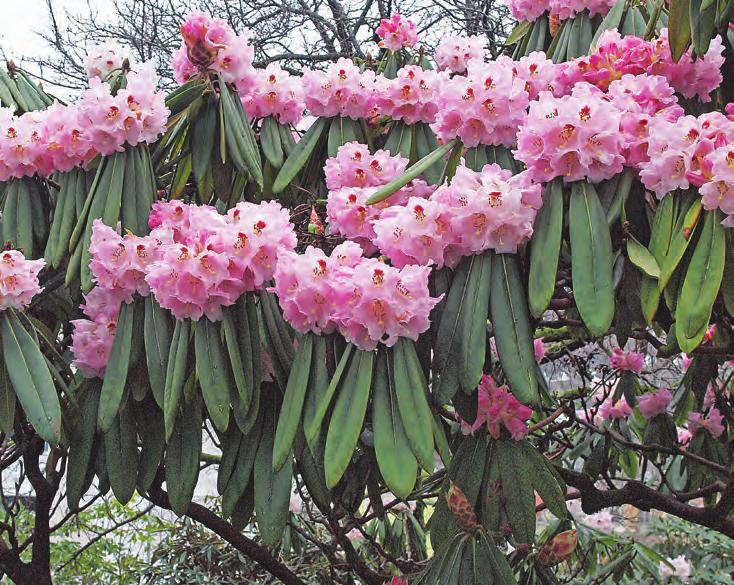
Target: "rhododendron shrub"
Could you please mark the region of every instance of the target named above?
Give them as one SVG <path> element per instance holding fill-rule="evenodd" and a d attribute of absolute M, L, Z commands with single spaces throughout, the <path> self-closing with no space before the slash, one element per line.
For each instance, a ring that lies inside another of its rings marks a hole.
<path fill-rule="evenodd" d="M 0 231 L 0 334 L 4 359 L 0 388 L 0 428 L 31 464 L 45 440 L 53 445 L 49 477 L 67 469 L 67 500 L 73 510 L 107 487 L 123 503 L 139 497 L 207 524 L 288 585 L 298 583 L 282 561 L 303 535 L 318 541 L 336 581 L 467 584 L 553 581 L 615 565 L 594 542 L 617 506 L 655 508 L 733 536 L 729 443 L 733 333 L 734 113 L 726 77 L 728 15 L 720 11 L 708 36 L 693 13 L 691 35 L 670 9 L 625 2 L 509 2 L 520 24 L 493 60 L 479 37 L 446 36 L 433 53 L 416 38 L 420 25 L 397 14 L 378 23 L 369 59 L 340 57 L 304 71 L 255 64 L 255 35 L 197 11 L 185 17 L 172 65 L 180 86 L 165 96 L 148 64 L 137 65 L 114 43 L 89 51 L 89 88 L 62 106 L 15 69 L 0 78 Z M 221 507 L 191 503 L 202 467 L 216 471 Z M 632 564 L 645 551 L 614 541 Z M 242 539 L 244 527 L 259 539 Z"/>

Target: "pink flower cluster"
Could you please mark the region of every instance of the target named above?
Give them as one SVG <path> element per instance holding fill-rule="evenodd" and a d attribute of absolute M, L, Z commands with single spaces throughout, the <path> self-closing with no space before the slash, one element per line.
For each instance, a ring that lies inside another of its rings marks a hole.
<path fill-rule="evenodd" d="M 354 119 L 369 118 L 374 115 L 376 95 L 375 90 L 375 73 L 370 70 L 361 71 L 352 61 L 346 58 L 340 58 L 336 63 L 332 63 L 325 71 L 307 70 L 301 79 L 305 94 L 305 105 L 310 114 L 317 117 L 332 117 L 336 116 L 349 117 Z"/>
<path fill-rule="evenodd" d="M 721 437 L 725 429 L 723 422 L 723 416 L 717 408 L 712 408 L 705 414 L 698 412 L 691 412 L 688 417 L 688 428 L 691 434 L 695 435 L 699 429 L 705 429 L 715 438 Z"/>
<path fill-rule="evenodd" d="M 726 182 L 725 170 L 727 163 L 721 159 L 727 151 L 726 146 L 734 140 L 734 123 L 720 112 L 711 112 L 698 117 L 684 116 L 673 122 L 663 117 L 656 117 L 651 121 L 649 135 L 648 158 L 638 165 L 642 182 L 649 190 L 653 191 L 661 198 L 668 193 L 677 189 L 687 189 L 692 185 L 702 188 L 702 194 L 705 194 L 708 208 L 720 207 L 731 210 L 731 204 L 728 200 L 724 185 L 717 185 L 723 189 L 718 194 L 716 186 L 703 188 L 705 184 L 719 180 L 716 175 Z M 714 152 L 721 148 L 719 154 Z"/>
<path fill-rule="evenodd" d="M 255 70 L 250 88 L 241 94 L 241 99 L 246 113 L 249 119 L 260 118 L 272 116 L 282 124 L 297 124 L 302 117 L 305 108 L 303 87 L 300 79 L 283 70 L 277 63 L 271 63 L 264 69 Z"/>
<path fill-rule="evenodd" d="M 598 409 L 598 413 L 596 418 L 600 421 L 609 420 L 617 420 L 627 418 L 632 412 L 632 408 L 628 403 L 625 397 L 620 398 L 617 402 L 614 402 L 613 397 L 610 396 L 600 404 Z"/>
<path fill-rule="evenodd" d="M 374 350 L 380 342 L 391 347 L 401 336 L 415 340 L 430 326 L 429 314 L 440 298 L 431 298 L 428 287 L 429 267 L 407 266 L 399 270 L 377 260 L 363 257 L 361 248 L 352 241 L 339 245 L 328 257 L 321 250 L 309 247 L 303 257 L 289 251 L 284 254 L 275 271 L 275 286 L 272 290 L 277 294 L 286 319 L 298 331 L 319 333 L 337 330 L 350 342 L 364 350 Z"/>
<path fill-rule="evenodd" d="M 616 346 L 613 350 L 613 354 L 610 358 L 610 366 L 614 369 L 620 371 L 628 371 L 640 374 L 644 365 L 645 354 L 633 351 L 626 352 Z"/>
<path fill-rule="evenodd" d="M 120 293 L 115 289 L 98 286 L 85 295 L 85 303 L 81 308 L 87 318 L 70 321 L 74 327 L 71 350 L 74 356 L 73 364 L 86 378 L 103 377 L 109 359 L 111 348 L 115 338 L 117 321 L 122 300 Z"/>
<path fill-rule="evenodd" d="M 392 80 L 382 76 L 377 78 L 376 86 L 377 92 L 376 104 L 380 114 L 389 116 L 394 120 L 401 120 L 408 124 L 413 124 L 419 122 L 434 123 L 439 107 L 436 96 L 439 87 L 448 81 L 445 74 L 423 69 L 415 65 L 408 65 L 398 70 L 397 77 Z"/>
<path fill-rule="evenodd" d="M 280 254 L 295 249 L 296 236 L 287 211 L 274 201 L 257 204 L 242 202 L 222 216 L 214 207 L 183 204 L 176 201 L 155 204 L 149 220 L 150 227 L 155 229 L 150 236 L 166 237 L 157 258 L 147 266 L 145 280 L 161 306 L 170 310 L 177 319 L 191 318 L 196 321 L 204 315 L 211 320 L 220 319 L 222 307 L 231 305 L 245 292 L 257 290 L 273 277 Z"/>
<path fill-rule="evenodd" d="M 614 4 L 616 0 L 508 0 L 507 3 L 514 18 L 521 21 L 533 22 L 545 12 L 549 12 L 562 20 L 573 18 L 579 13 L 587 10 L 591 17 L 598 15 L 604 16 Z"/>
<path fill-rule="evenodd" d="M 477 417 L 473 425 L 469 426 L 462 420 L 462 429 L 466 432 L 474 432 L 486 424 L 487 430 L 494 439 L 500 438 L 503 425 L 514 440 L 520 440 L 526 437 L 528 432 L 527 422 L 532 415 L 532 409 L 522 404 L 512 395 L 507 386 L 498 387 L 495 381 L 491 376 L 483 375 L 478 388 L 478 402 Z"/>
<path fill-rule="evenodd" d="M 518 127 L 526 120 L 529 96 L 525 89 L 525 82 L 517 76 L 516 71 L 504 61 L 486 63 L 475 60 L 469 62 L 467 76 L 455 76 L 446 82 L 439 84 L 436 98 L 438 109 L 435 123 L 431 127 L 440 139 L 447 141 L 457 137 L 468 147 L 474 147 L 480 144 L 515 146 Z"/>
<path fill-rule="evenodd" d="M 637 399 L 640 412 L 645 419 L 650 419 L 660 414 L 665 413 L 672 399 L 672 393 L 666 387 L 640 396 Z"/>
<path fill-rule="evenodd" d="M 585 56 L 558 66 L 559 79 L 568 87 L 580 82 L 586 81 L 606 90 L 613 80 L 619 79 L 625 74 L 639 75 L 644 73 L 663 76 L 674 89 L 688 99 L 698 96 L 701 101 L 710 101 L 709 94 L 722 83 L 721 67 L 724 61 L 722 40 L 718 36 L 712 40 L 710 48 L 703 57 L 694 60 L 690 50 L 685 53 L 677 63 L 672 60 L 667 29 L 663 29 L 658 38 L 650 41 L 631 35 L 622 37 L 617 30 L 611 29 L 602 33 L 595 49 L 590 56 Z"/>
<path fill-rule="evenodd" d="M 109 85 L 96 77 L 90 80 L 90 86 L 75 103 L 66 107 L 56 103 L 46 110 L 14 116 L 9 109 L 0 108 L 0 181 L 37 174 L 47 176 L 57 171 L 63 172 L 87 163 L 98 154 L 107 155 L 123 150 L 126 144 L 134 146 L 142 142 L 154 142 L 165 130 L 169 112 L 165 105 L 164 93 L 156 91 L 156 79 L 151 63 L 140 66 L 127 74 L 127 86 L 112 97 Z"/>
<path fill-rule="evenodd" d="M 466 71 L 469 61 L 473 59 L 483 60 L 486 41 L 478 36 L 457 36 L 453 35 L 445 38 L 440 42 L 436 49 L 434 57 L 439 70 L 454 73 L 463 73 Z"/>
<path fill-rule="evenodd" d="M 567 182 L 583 180 L 598 182 L 612 177 L 622 171 L 625 160 L 622 153 L 624 145 L 619 129 L 621 121 L 621 113 L 598 89 L 588 84 L 580 84 L 573 88 L 572 94 L 558 98 L 547 92 L 542 92 L 538 101 L 531 103 L 527 121 L 520 129 L 517 136 L 518 149 L 514 151 L 515 157 L 527 166 L 535 181 L 545 182 L 561 176 Z"/>
<path fill-rule="evenodd" d="M 5 250 L 0 253 L 0 311 L 11 308 L 22 311 L 30 302 L 34 296 L 42 291 L 37 276 L 45 264 L 45 260 L 27 260 L 22 252 L 17 250 Z"/>
<path fill-rule="evenodd" d="M 247 30 L 238 36 L 223 19 L 213 19 L 201 12 L 193 11 L 187 17 L 181 28 L 183 42 L 172 58 L 172 66 L 176 80 L 180 83 L 184 83 L 207 71 L 213 71 L 221 74 L 225 82 L 236 84 L 243 93 L 254 73 L 252 63 L 254 56 L 254 48 L 249 44 L 250 34 Z"/>
<path fill-rule="evenodd" d="M 85 70 L 89 79 L 98 78 L 104 80 L 114 71 L 121 70 L 124 62 L 128 57 L 128 51 L 116 43 L 107 43 L 93 47 L 87 55 L 85 62 Z"/>
<path fill-rule="evenodd" d="M 417 44 L 419 38 L 417 32 L 416 25 L 408 19 L 404 18 L 398 13 L 392 15 L 390 19 L 382 19 L 375 33 L 382 39 L 378 45 L 391 51 L 398 51 L 404 48 L 410 48 Z"/>
<path fill-rule="evenodd" d="M 387 150 L 377 150 L 374 154 L 370 153 L 368 146 L 357 142 L 350 142 L 338 148 L 336 157 L 327 159 L 324 169 L 327 189 L 334 190 L 345 188 L 356 188 L 377 187 L 385 185 L 401 175 L 407 167 L 408 160 L 399 155 L 393 156 Z"/>
<path fill-rule="evenodd" d="M 708 210 L 719 209 L 728 216 L 722 223 L 727 227 L 734 227 L 734 147 L 726 145 L 718 148 L 706 156 L 704 160 L 709 176 L 709 181 L 700 187 L 703 207 Z"/>

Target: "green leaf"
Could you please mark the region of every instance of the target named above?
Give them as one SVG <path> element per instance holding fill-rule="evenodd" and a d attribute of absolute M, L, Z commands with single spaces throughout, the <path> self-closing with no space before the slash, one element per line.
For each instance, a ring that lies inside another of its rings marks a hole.
<path fill-rule="evenodd" d="M 405 338 L 399 338 L 398 342 L 391 348 L 393 367 L 392 372 L 397 403 L 406 436 L 414 454 L 423 469 L 431 473 L 434 468 L 433 432 L 432 427 L 432 415 L 427 398 L 427 384 L 413 342 Z"/>
<path fill-rule="evenodd" d="M 337 366 L 326 390 L 321 400 L 316 403 L 316 408 L 310 423 L 305 425 L 304 429 L 307 441 L 309 445 L 314 445 L 321 430 L 321 425 L 333 398 L 344 374 L 347 369 L 351 370 L 351 365 L 348 369 L 347 366 L 352 362 L 352 354 L 356 348 L 352 345 L 348 344 L 345 349 Z"/>
<path fill-rule="evenodd" d="M 676 336 L 681 350 L 689 355 L 700 344 L 708 328 L 712 310 L 720 288 L 724 272 L 726 238 L 725 231 L 721 223 L 723 217 L 720 211 L 706 211 L 702 232 L 691 259 L 679 297 L 676 313 Z"/>
<path fill-rule="evenodd" d="M 169 500 L 172 511 L 181 517 L 187 512 L 190 505 L 198 478 L 200 457 L 202 441 L 202 414 L 199 399 L 195 398 L 192 402 L 184 405 L 177 411 L 177 415 L 170 440 L 167 445 L 165 455 L 165 476 Z"/>
<path fill-rule="evenodd" d="M 70 510 L 77 510 L 80 501 L 88 487 L 87 478 L 89 470 L 93 463 L 92 454 L 97 427 L 96 423 L 99 400 L 99 380 L 93 380 L 80 398 L 80 408 L 78 422 L 73 431 L 73 439 L 70 443 L 68 456 L 66 476 L 67 502 Z"/>
<path fill-rule="evenodd" d="M 421 159 L 406 170 L 404 174 L 377 190 L 367 201 L 368 205 L 376 204 L 388 198 L 397 191 L 422 174 L 440 160 L 456 146 L 457 139 L 449 141 Z"/>
<path fill-rule="evenodd" d="M 61 412 L 56 389 L 45 359 L 34 339 L 21 323 L 14 309 L 6 309 L 0 316 L 0 328 L 5 364 L 13 364 L 7 370 L 17 397 L 29 421 L 38 434 L 51 445 L 58 445 L 60 440 Z"/>
<path fill-rule="evenodd" d="M 236 458 L 226 488 L 222 490 L 222 512 L 225 517 L 230 517 L 235 513 L 235 509 L 241 497 L 245 492 L 251 478 L 261 440 L 262 426 L 255 424 L 249 434 L 240 437 L 239 447 L 236 451 Z M 235 433 L 240 434 L 238 429 L 233 425 Z"/>
<path fill-rule="evenodd" d="M 691 39 L 695 52 L 698 57 L 703 57 L 708 50 L 716 28 L 717 0 L 689 0 L 689 4 L 691 33 Z"/>
<path fill-rule="evenodd" d="M 163 408 L 166 374 L 170 349 L 173 335 L 170 313 L 159 305 L 151 293 L 145 300 L 144 337 L 147 370 L 152 392 L 159 407 Z"/>
<path fill-rule="evenodd" d="M 528 21 L 524 21 L 517 24 L 505 41 L 505 45 L 508 46 L 515 44 L 523 38 L 527 34 L 531 27 L 533 23 Z"/>
<path fill-rule="evenodd" d="M 616 2 L 604 18 L 596 31 L 591 44 L 595 47 L 602 33 L 607 30 L 620 28 L 620 25 L 624 16 L 627 3 L 627 0 L 617 0 Z"/>
<path fill-rule="evenodd" d="M 470 269 L 469 282 L 466 292 L 468 296 L 468 305 L 460 311 L 458 327 L 459 339 L 459 381 L 461 389 L 467 392 L 472 392 L 477 386 L 483 373 L 486 351 L 487 329 L 487 316 L 489 312 L 489 300 L 491 284 L 492 255 L 490 250 L 479 255 L 475 256 Z"/>
<path fill-rule="evenodd" d="M 655 259 L 659 268 L 665 257 L 673 233 L 675 221 L 675 198 L 672 194 L 662 198 L 655 214 L 652 227 L 649 245 L 649 250 Z M 662 273 L 661 269 L 657 278 L 642 275 L 640 290 L 642 311 L 647 323 L 651 323 L 659 304 L 660 292 L 658 280 Z"/>
<path fill-rule="evenodd" d="M 0 430 L 9 436 L 12 435 L 15 417 L 16 398 L 4 359 L 4 356 L 0 356 Z"/>
<path fill-rule="evenodd" d="M 641 269 L 646 276 L 656 279 L 660 277 L 660 268 L 653 254 L 643 245 L 630 234 L 627 234 L 627 251 L 630 261 L 636 266 Z"/>
<path fill-rule="evenodd" d="M 98 416 L 98 427 L 103 432 L 107 432 L 111 427 L 120 407 L 122 401 L 130 363 L 131 349 L 135 308 L 135 304 L 122 303 L 119 314 L 115 336 L 110 352 L 110 357 L 105 372 L 101 392 Z"/>
<path fill-rule="evenodd" d="M 279 471 L 290 456 L 292 446 L 299 426 L 309 380 L 315 333 L 307 333 L 301 339 L 288 380 L 280 413 L 277 424 L 274 443 L 272 465 L 275 472 Z"/>
<path fill-rule="evenodd" d="M 513 395 L 524 404 L 539 405 L 538 383 L 536 376 L 536 364 L 532 331 L 518 260 L 514 254 L 496 254 L 493 259 L 490 299 L 491 318 L 499 359 Z"/>
<path fill-rule="evenodd" d="M 210 418 L 215 427 L 223 433 L 229 425 L 229 392 L 230 382 L 218 325 L 205 317 L 197 322 L 195 329 L 196 374 L 199 382 L 206 407 Z"/>
<path fill-rule="evenodd" d="M 530 263 L 528 289 L 529 306 L 532 314 L 539 318 L 546 310 L 553 296 L 555 289 L 563 226 L 563 184 L 561 179 L 555 179 L 546 190 L 542 208 L 536 218 L 531 242 Z"/>
<path fill-rule="evenodd" d="M 577 308 L 588 330 L 595 336 L 600 336 L 606 333 L 611 325 L 614 316 L 613 257 L 611 238 L 605 214 L 593 184 L 581 181 L 572 184 L 569 214 L 569 232 L 571 248 L 573 292 Z"/>
<path fill-rule="evenodd" d="M 163 408 L 164 412 L 164 419 L 167 441 L 171 436 L 178 412 L 187 372 L 190 329 L 190 320 L 177 320 L 172 336 L 167 366 Z"/>
<path fill-rule="evenodd" d="M 691 23 L 690 19 L 691 11 L 691 1 L 698 1 L 696 0 L 670 0 L 669 8 L 668 33 L 669 40 L 673 61 L 677 63 L 688 48 L 691 42 Z"/>
<path fill-rule="evenodd" d="M 107 473 L 113 493 L 119 502 L 124 505 L 128 503 L 135 491 L 139 458 L 139 453 L 137 447 L 137 434 L 135 422 L 129 403 L 126 402 L 119 410 L 109 429 L 104 435 L 105 458 L 107 467 Z"/>
<path fill-rule="evenodd" d="M 327 487 L 331 489 L 339 482 L 347 468 L 360 436 L 369 398 L 373 369 L 374 356 L 372 352 L 358 350 L 353 359 L 342 383 L 332 415 L 327 435 L 324 460 Z"/>
<path fill-rule="evenodd" d="M 323 134 L 329 121 L 327 118 L 318 118 L 300 139 L 293 150 L 286 159 L 273 184 L 273 194 L 279 194 L 291 183 L 298 173 L 306 164 Z"/>
<path fill-rule="evenodd" d="M 262 427 L 262 436 L 257 452 L 254 465 L 255 509 L 261 538 L 267 547 L 274 548 L 281 540 L 288 518 L 288 511 L 292 482 L 292 466 L 290 457 L 278 472 L 273 472 L 273 455 L 275 420 L 275 415 L 272 406 L 268 405 Z"/>
<path fill-rule="evenodd" d="M 284 154 L 277 120 L 272 116 L 267 116 L 262 121 L 260 136 L 263 153 L 272 166 L 276 169 L 280 169 L 284 161 Z"/>
<path fill-rule="evenodd" d="M 532 481 L 533 487 L 551 512 L 558 518 L 563 518 L 567 516 L 567 511 L 565 499 L 565 487 L 560 486 L 555 476 L 548 468 L 553 464 L 544 456 L 527 440 L 522 440 L 518 444 L 526 460 L 528 467 L 533 470 Z"/>
<path fill-rule="evenodd" d="M 410 494 L 415 484 L 417 472 L 417 463 L 405 433 L 389 371 L 389 361 L 386 351 L 379 351 L 375 368 L 373 388 L 373 425 L 375 454 L 380 472 L 388 488 L 397 496 L 404 499 Z"/>
<path fill-rule="evenodd" d="M 497 442 L 493 452 L 498 459 L 502 489 L 505 500 L 505 509 L 512 528 L 513 535 L 516 541 L 521 543 L 530 544 L 534 543 L 536 521 L 535 504 L 535 497 L 532 483 L 535 471 L 529 464 L 522 451 L 514 440 L 502 440 Z"/>
<path fill-rule="evenodd" d="M 201 186 L 209 170 L 217 132 L 218 112 L 216 100 L 208 99 L 203 104 L 191 124 L 191 140 L 190 138 L 192 161 L 192 168 L 194 175 L 200 187 L 199 192 L 203 195 Z"/>

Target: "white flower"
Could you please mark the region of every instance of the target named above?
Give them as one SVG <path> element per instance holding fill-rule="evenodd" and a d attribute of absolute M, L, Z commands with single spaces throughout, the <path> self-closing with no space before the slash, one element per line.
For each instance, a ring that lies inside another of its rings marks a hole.
<path fill-rule="evenodd" d="M 684 583 L 687 583 L 691 575 L 692 567 L 690 561 L 687 560 L 685 556 L 681 555 L 673 559 L 668 559 L 669 564 L 661 561 L 659 565 L 659 574 L 662 579 L 668 579 L 675 577 Z"/>

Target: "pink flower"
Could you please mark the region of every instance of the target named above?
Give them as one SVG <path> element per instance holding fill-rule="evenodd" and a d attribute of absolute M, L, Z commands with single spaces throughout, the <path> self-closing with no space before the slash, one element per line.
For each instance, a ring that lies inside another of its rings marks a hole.
<path fill-rule="evenodd" d="M 552 0 L 506 0 L 512 15 L 516 20 L 530 22 L 534 21 L 545 12 L 549 11 Z"/>
<path fill-rule="evenodd" d="M 628 417 L 632 413 L 632 409 L 624 397 L 615 403 L 611 396 L 600 405 L 598 415 L 601 420 L 616 420 Z"/>
<path fill-rule="evenodd" d="M 366 119 L 372 116 L 375 106 L 375 73 L 370 70 L 361 71 L 350 59 L 340 58 L 336 63 L 332 63 L 325 71 L 307 70 L 301 78 L 302 85 L 304 89 L 306 107 L 310 114 L 317 117 L 332 117 L 336 116 L 349 117 L 356 119 Z"/>
<path fill-rule="evenodd" d="M 692 565 L 690 561 L 689 562 L 683 554 L 673 559 L 668 559 L 667 563 L 664 561 L 660 561 L 658 570 L 660 578 L 666 580 L 674 577 L 684 583 L 689 581 L 692 571 Z"/>
<path fill-rule="evenodd" d="M 324 167 L 327 189 L 336 190 L 346 187 L 353 188 L 375 187 L 384 186 L 404 173 L 409 161 L 400 155 L 392 156 L 388 150 L 378 150 L 372 155 L 368 146 L 357 142 L 349 142 L 338 149 L 336 157 L 327 159 Z"/>
<path fill-rule="evenodd" d="M 677 427 L 677 439 L 679 444 L 683 447 L 687 446 L 690 442 L 692 438 L 692 433 L 688 429 L 681 427 Z"/>
<path fill-rule="evenodd" d="M 605 16 L 612 6 L 615 4 L 616 0 L 550 0 L 550 12 L 556 15 L 562 20 L 573 18 L 579 13 L 585 10 L 589 11 L 589 16 L 593 17 L 597 15 Z"/>
<path fill-rule="evenodd" d="M 715 438 L 721 437 L 725 429 L 723 422 L 723 416 L 717 408 L 711 408 L 706 415 L 699 412 L 691 412 L 688 417 L 688 427 L 691 434 L 695 435 L 699 429 L 705 429 Z"/>
<path fill-rule="evenodd" d="M 245 292 L 257 290 L 273 277 L 280 255 L 295 248 L 296 237 L 287 211 L 276 202 L 240 203 L 225 215 L 221 215 L 212 207 L 180 204 L 180 202 L 156 203 L 148 224 L 158 226 L 150 236 L 165 236 L 166 242 L 160 248 L 158 258 L 147 266 L 145 280 L 161 306 L 171 310 L 177 319 L 189 318 L 195 320 L 205 315 L 212 320 L 220 319 L 222 307 L 230 306 Z"/>
<path fill-rule="evenodd" d="M 638 397 L 638 403 L 640 412 L 645 419 L 650 419 L 666 411 L 672 399 L 672 394 L 668 389 L 662 388 L 658 390 Z"/>
<path fill-rule="evenodd" d="M 431 127 L 440 139 L 447 141 L 458 137 L 469 148 L 480 144 L 514 146 L 518 127 L 524 122 L 530 97 L 525 89 L 526 83 L 516 75 L 510 62 L 500 61 L 487 63 L 477 60 L 469 61 L 467 76 L 455 76 L 438 86 L 436 97 L 438 109 L 435 122 Z"/>
<path fill-rule="evenodd" d="M 734 149 L 726 144 L 706 155 L 706 166 L 710 169 L 711 179 L 700 188 L 703 207 L 709 210 L 720 209 L 726 216 L 725 225 L 731 226 L 734 221 Z"/>
<path fill-rule="evenodd" d="M 536 361 L 539 363 L 543 360 L 547 352 L 547 347 L 542 338 L 534 339 L 534 352 Z"/>
<path fill-rule="evenodd" d="M 488 164 L 479 173 L 459 165 L 451 184 L 441 185 L 429 199 L 443 205 L 445 210 L 444 220 L 449 226 L 453 235 L 450 248 L 445 251 L 445 262 L 453 267 L 461 257 L 492 249 L 499 253 L 515 252 L 519 246 L 532 235 L 535 216 L 542 203 L 542 187 L 532 182 L 527 171 L 514 175 L 494 164 Z"/>
<path fill-rule="evenodd" d="M 681 369 L 685 374 L 689 368 L 693 361 L 693 358 L 690 357 L 685 354 L 681 354 Z"/>
<path fill-rule="evenodd" d="M 439 269 L 445 264 L 444 253 L 453 240 L 448 223 L 448 215 L 446 207 L 437 201 L 413 197 L 404 205 L 395 205 L 384 210 L 373 223 L 374 237 L 373 242 L 391 261 L 394 266 L 401 267 L 409 264 L 434 265 Z"/>
<path fill-rule="evenodd" d="M 613 354 L 610 358 L 610 366 L 614 369 L 620 371 L 629 371 L 640 374 L 644 365 L 644 354 L 632 351 L 626 352 L 619 348 L 613 348 Z"/>
<path fill-rule="evenodd" d="M 624 162 L 622 137 L 619 131 L 621 116 L 619 110 L 605 98 L 603 94 L 588 84 L 578 84 L 570 95 L 558 99 L 548 92 L 542 92 L 538 101 L 531 103 L 528 117 L 517 134 L 518 147 L 514 153 L 517 159 L 525 163 L 534 180 L 538 182 L 545 182 L 561 176 L 566 183 L 587 179 L 593 183 L 608 179 L 622 171 Z"/>
<path fill-rule="evenodd" d="M 129 52 L 118 44 L 111 42 L 94 46 L 87 54 L 85 62 L 85 68 L 88 78 L 98 77 L 103 80 L 107 78 L 112 71 L 121 70 L 124 60 L 128 58 Z"/>
<path fill-rule="evenodd" d="M 98 377 L 103 378 L 108 361 L 116 330 L 116 320 L 95 320 L 80 319 L 71 321 L 74 328 L 71 350 L 74 356 L 73 364 L 86 378 Z"/>
<path fill-rule="evenodd" d="M 376 34 L 382 39 L 378 45 L 391 51 L 398 51 L 404 48 L 412 48 L 419 40 L 417 32 L 416 25 L 408 19 L 404 19 L 399 13 L 395 13 L 388 19 L 382 19 L 379 26 L 376 30 Z"/>
<path fill-rule="evenodd" d="M 271 63 L 264 69 L 257 69 L 252 80 L 252 86 L 241 94 L 244 109 L 250 119 L 272 116 L 282 124 L 296 124 L 301 120 L 305 107 L 305 99 L 301 80 L 285 71 L 276 63 Z"/>
<path fill-rule="evenodd" d="M 433 123 L 439 107 L 436 98 L 436 94 L 440 85 L 449 80 L 445 75 L 413 65 L 409 65 L 399 69 L 396 78 L 391 79 L 381 76 L 377 78 L 376 83 L 377 92 L 376 101 L 380 114 L 389 116 L 395 120 L 401 120 L 408 124 L 413 124 L 418 122 Z"/>
<path fill-rule="evenodd" d="M 477 419 L 471 427 L 472 433 L 486 424 L 488 432 L 495 439 L 499 439 L 501 434 L 501 426 L 505 427 L 514 440 L 522 440 L 528 433 L 527 422 L 532 415 L 532 409 L 522 404 L 512 395 L 507 386 L 498 387 L 491 376 L 483 375 L 478 388 L 478 402 Z"/>
<path fill-rule="evenodd" d="M 407 579 L 399 577 L 392 577 L 391 581 L 387 581 L 382 585 L 409 585 Z"/>
<path fill-rule="evenodd" d="M 11 308 L 21 311 L 29 304 L 34 296 L 40 293 L 42 289 L 39 284 L 38 275 L 45 264 L 44 259 L 34 260 L 27 260 L 22 252 L 17 250 L 8 250 L 0 252 L 0 311 Z"/>
<path fill-rule="evenodd" d="M 452 36 L 444 37 L 437 47 L 434 57 L 440 71 L 448 71 L 452 73 L 464 73 L 470 60 L 474 59 L 483 60 L 486 41 L 478 36 Z"/>
<path fill-rule="evenodd" d="M 204 71 L 213 71 L 221 74 L 225 82 L 236 84 L 239 90 L 245 90 L 254 74 L 252 63 L 255 49 L 249 44 L 250 34 L 248 30 L 238 36 L 223 19 L 212 19 L 200 11 L 193 11 L 187 17 L 181 28 L 183 43 L 179 50 L 173 54 L 172 65 L 176 80 L 183 84 Z"/>
<path fill-rule="evenodd" d="M 339 331 L 347 340 L 363 350 L 374 350 L 380 341 L 390 348 L 401 336 L 414 340 L 430 326 L 429 314 L 440 298 L 431 298 L 428 287 L 429 267 L 409 265 L 399 270 L 374 259 L 363 259 L 352 268 L 343 268 L 337 277 L 335 319 L 338 323 Z"/>
<path fill-rule="evenodd" d="M 498 57 L 497 62 L 507 67 L 512 70 L 514 75 L 525 83 L 525 90 L 528 94 L 530 100 L 536 100 L 542 91 L 549 91 L 555 95 L 559 89 L 557 77 L 557 72 L 558 66 L 552 61 L 542 52 L 537 51 L 525 56 L 521 57 L 519 61 L 514 61 L 505 55 Z"/>

